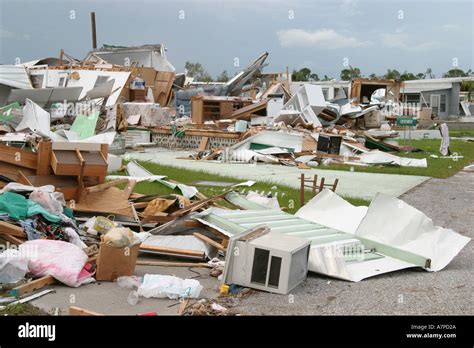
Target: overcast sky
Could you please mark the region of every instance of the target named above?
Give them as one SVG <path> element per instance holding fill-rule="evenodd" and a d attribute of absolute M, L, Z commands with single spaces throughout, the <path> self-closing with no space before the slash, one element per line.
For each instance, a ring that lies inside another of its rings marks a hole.
<path fill-rule="evenodd" d="M 60 49 L 77 58 L 84 58 L 91 46 L 90 11 L 96 11 L 98 44 L 133 45 L 162 43 L 168 48 L 167 57 L 179 72 L 183 72 L 185 61 L 200 62 L 213 77 L 225 69 L 232 75 L 266 50 L 270 53 L 265 71 L 271 72 L 284 71 L 287 64 L 291 70 L 307 67 L 318 74 L 338 78 L 344 63 L 360 68 L 363 74 L 384 74 L 388 68 L 416 73 L 425 72 L 429 66 L 438 77 L 455 65 L 464 70 L 473 69 L 474 57 L 474 0 L 457 0 L 451 1 L 429 0 L 396 1 L 366 0 L 317 1 L 311 0 L 256 0 L 224 1 L 210 0 L 180 1 L 136 0 L 94 1 L 80 0 L 42 1 L 0 0 L 0 64 L 13 64 L 18 57 L 22 62 L 52 56 L 58 57 Z M 233 66 L 237 57 L 240 67 Z"/>

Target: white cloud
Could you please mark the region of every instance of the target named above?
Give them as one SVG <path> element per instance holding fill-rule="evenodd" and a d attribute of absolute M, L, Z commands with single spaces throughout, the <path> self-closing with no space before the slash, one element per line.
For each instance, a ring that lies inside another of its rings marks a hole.
<path fill-rule="evenodd" d="M 22 40 L 30 40 L 30 36 L 27 34 L 21 34 L 9 31 L 2 28 L 1 30 L 0 28 L 0 39 Z"/>
<path fill-rule="evenodd" d="M 381 34 L 381 41 L 386 47 L 399 49 L 413 51 L 420 51 L 435 48 L 437 47 L 437 43 L 433 41 L 416 42 L 411 36 L 403 33 L 399 33 L 391 34 L 387 33 L 385 34 Z"/>
<path fill-rule="evenodd" d="M 331 29 L 325 29 L 314 31 L 307 31 L 300 29 L 291 29 L 287 30 L 282 30 L 277 32 L 278 39 L 282 47 L 299 46 L 315 46 L 328 49 L 349 48 L 361 47 L 370 45 L 371 41 L 361 41 L 353 37 L 340 34 Z"/>

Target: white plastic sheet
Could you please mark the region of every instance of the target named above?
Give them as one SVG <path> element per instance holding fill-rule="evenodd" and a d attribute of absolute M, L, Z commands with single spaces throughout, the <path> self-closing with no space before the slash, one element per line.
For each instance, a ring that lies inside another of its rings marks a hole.
<path fill-rule="evenodd" d="M 360 162 L 368 164 L 385 164 L 396 165 L 404 167 L 420 167 L 427 168 L 427 162 L 426 158 L 420 159 L 401 157 L 384 152 L 378 150 L 374 150 L 369 152 L 358 155 L 360 158 Z"/>
<path fill-rule="evenodd" d="M 192 279 L 183 279 L 173 276 L 163 275 L 145 274 L 142 285 L 138 289 L 138 295 L 148 298 L 152 297 L 176 299 L 181 298 L 198 298 L 203 287 L 201 285 L 199 281 Z"/>
<path fill-rule="evenodd" d="M 369 207 L 355 207 L 328 189 L 325 189 L 311 200 L 295 214 L 300 217 L 316 223 L 340 230 L 371 241 L 398 248 L 402 254 L 404 251 L 413 253 L 431 260 L 429 268 L 424 268 L 428 271 L 439 271 L 448 265 L 471 239 L 449 229 L 433 225 L 432 220 L 420 211 L 397 198 L 382 194 L 378 194 L 372 201 Z M 417 266 L 397 258 L 384 255 L 383 258 L 367 261 L 347 263 L 341 258 L 337 256 L 336 248 L 338 243 L 336 242 L 323 247 L 311 248 L 309 262 L 311 271 L 324 274 L 346 280 L 357 281 L 380 274 Z"/>
<path fill-rule="evenodd" d="M 28 270 L 28 259 L 21 254 L 17 249 L 8 249 L 0 253 L 0 284 L 6 284 L 15 283 L 23 279 L 25 275 Z"/>
<path fill-rule="evenodd" d="M 438 271 L 444 268 L 462 249 L 471 240 L 450 229 L 435 226 L 430 218 L 417 209 L 398 199 L 384 194 L 378 194 L 372 201 L 366 215 L 357 229 L 356 235 L 361 237 L 392 246 L 423 256 L 431 260 L 431 266 L 425 270 L 432 271 Z"/>
<path fill-rule="evenodd" d="M 362 206 L 356 207 L 349 203 L 332 191 L 328 189 L 324 189 L 296 212 L 295 215 L 310 221 L 348 233 L 355 234 L 358 226 L 366 214 L 368 209 L 366 206 Z"/>

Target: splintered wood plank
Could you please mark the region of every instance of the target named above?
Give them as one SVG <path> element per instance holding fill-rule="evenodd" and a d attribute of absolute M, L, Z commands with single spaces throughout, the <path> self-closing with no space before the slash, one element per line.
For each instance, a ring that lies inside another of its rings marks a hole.
<path fill-rule="evenodd" d="M 50 167 L 52 147 L 52 143 L 49 141 L 41 141 L 38 146 L 37 164 L 36 173 L 38 175 L 46 175 L 50 174 Z"/>
<path fill-rule="evenodd" d="M 207 136 L 203 137 L 202 138 L 198 148 L 198 151 L 205 151 L 208 145 L 209 141 L 209 137 L 205 137 Z"/>
<path fill-rule="evenodd" d="M 222 245 L 208 237 L 199 233 L 193 233 L 193 235 L 197 238 L 210 245 L 224 252 L 226 252 L 226 248 Z"/>
<path fill-rule="evenodd" d="M 129 180 L 125 178 L 123 179 L 118 179 L 106 182 L 106 183 L 101 184 L 89 187 L 88 187 L 84 190 L 86 193 L 90 193 L 99 192 L 111 187 L 121 184 L 126 183 L 130 182 L 129 181 Z"/>
<path fill-rule="evenodd" d="M 166 254 L 180 255 L 187 256 L 191 256 L 195 257 L 204 258 L 204 252 L 196 250 L 182 249 L 167 247 L 148 245 L 142 243 L 139 250 L 156 252 Z"/>
<path fill-rule="evenodd" d="M 181 315 L 183 314 L 189 302 L 189 298 L 185 298 L 187 299 L 183 299 L 180 304 L 178 311 L 178 314 Z"/>
<path fill-rule="evenodd" d="M 104 315 L 90 310 L 89 310 L 74 306 L 70 306 L 72 307 L 69 307 L 69 315 L 76 316 L 102 316 Z"/>
<path fill-rule="evenodd" d="M 137 260 L 136 265 L 152 266 L 171 267 L 194 267 L 213 268 L 206 263 L 201 263 L 195 262 L 197 263 L 189 262 L 179 262 L 157 261 L 151 261 Z"/>
<path fill-rule="evenodd" d="M 20 286 L 16 287 L 11 290 L 10 291 L 10 295 L 15 297 L 19 297 L 24 294 L 31 292 L 56 283 L 56 280 L 51 276 L 46 276 L 34 280 Z"/>
<path fill-rule="evenodd" d="M 69 205 L 73 210 L 83 212 L 90 212 L 122 215 L 130 217 L 134 217 L 133 211 L 126 195 L 123 191 L 115 187 L 110 187 L 102 191 L 90 193 L 83 193 L 79 201 L 74 203 L 76 204 Z"/>
<path fill-rule="evenodd" d="M 11 146 L 7 146 L 3 144 L 0 144 L 0 155 L 1 161 L 16 165 L 20 167 L 23 167 L 36 170 L 37 166 L 38 156 L 37 154 L 27 150 L 23 150 L 19 148 Z"/>
<path fill-rule="evenodd" d="M 14 225 L 4 221 L 0 221 L 0 234 L 3 234 L 17 237 L 21 237 L 25 238 L 27 237 L 22 227 Z"/>

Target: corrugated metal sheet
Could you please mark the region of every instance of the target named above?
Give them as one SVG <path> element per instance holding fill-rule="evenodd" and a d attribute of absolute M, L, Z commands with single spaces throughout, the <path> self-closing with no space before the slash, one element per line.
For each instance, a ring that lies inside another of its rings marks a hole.
<path fill-rule="evenodd" d="M 0 83 L 11 87 L 23 89 L 32 89 L 33 87 L 30 80 L 25 67 L 18 65 L 0 65 Z"/>
<path fill-rule="evenodd" d="M 361 243 L 353 235 L 320 225 L 284 212 L 276 210 L 235 210 L 230 212 L 226 212 L 218 211 L 199 217 L 198 220 L 206 224 L 219 227 L 220 231 L 230 236 L 231 235 L 263 225 L 267 226 L 273 231 L 310 240 L 312 245 L 320 245 L 333 242 L 356 243 Z"/>

